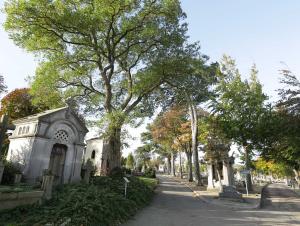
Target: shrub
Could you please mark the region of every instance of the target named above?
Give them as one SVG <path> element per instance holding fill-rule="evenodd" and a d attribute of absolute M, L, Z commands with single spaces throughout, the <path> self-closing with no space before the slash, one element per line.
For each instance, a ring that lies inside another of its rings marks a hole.
<path fill-rule="evenodd" d="M 125 175 L 124 171 L 119 167 L 116 167 L 112 169 L 109 176 L 113 177 L 118 178 L 124 177 Z"/>
<path fill-rule="evenodd" d="M 156 178 L 156 173 L 155 169 L 151 168 L 147 168 L 145 171 L 145 172 L 144 176 L 147 177 L 152 178 Z"/>
<path fill-rule="evenodd" d="M 0 223 L 5 222 L 5 225 L 44 225 L 48 223 L 55 225 L 59 225 L 67 221 L 69 222 L 68 225 L 77 226 L 99 225 L 103 226 L 118 225 L 134 215 L 138 209 L 149 203 L 153 195 L 153 190 L 138 178 L 132 177 L 129 178 L 130 182 L 128 185 L 127 198 L 124 197 L 124 181 L 117 177 L 93 177 L 90 185 L 84 184 L 77 184 L 61 186 L 54 192 L 53 199 L 45 203 L 41 206 L 35 206 L 19 207 L 13 210 L 4 211 L 0 213 Z"/>
<path fill-rule="evenodd" d="M 15 176 L 15 174 L 21 173 L 20 169 L 11 162 L 7 161 L 5 161 L 4 164 L 4 170 L 2 179 L 1 183 L 6 185 L 13 184 Z"/>

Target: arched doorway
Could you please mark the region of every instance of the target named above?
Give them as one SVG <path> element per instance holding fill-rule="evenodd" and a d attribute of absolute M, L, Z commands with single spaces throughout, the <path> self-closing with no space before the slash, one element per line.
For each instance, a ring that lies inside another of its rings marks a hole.
<path fill-rule="evenodd" d="M 63 182 L 64 167 L 65 163 L 67 147 L 66 145 L 56 143 L 53 147 L 51 153 L 50 159 L 49 166 L 48 168 L 52 175 L 54 175 L 54 183 L 55 185 L 62 184 Z"/>

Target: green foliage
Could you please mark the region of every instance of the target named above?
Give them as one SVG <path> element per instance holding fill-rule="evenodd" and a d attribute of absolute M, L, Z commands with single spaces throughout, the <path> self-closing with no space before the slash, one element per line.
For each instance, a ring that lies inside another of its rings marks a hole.
<path fill-rule="evenodd" d="M 127 157 L 126 163 L 126 167 L 130 169 L 134 169 L 135 161 L 132 153 L 129 153 Z"/>
<path fill-rule="evenodd" d="M 102 177 L 95 177 L 90 185 L 81 184 L 79 185 L 67 185 L 63 186 L 56 191 L 52 200 L 40 206 L 27 206 L 21 207 L 11 210 L 1 212 L 0 217 L 0 222 L 6 225 L 43 225 L 48 223 L 52 223 L 58 225 L 70 220 L 69 225 L 79 226 L 82 225 L 118 225 L 128 219 L 135 214 L 138 209 L 149 203 L 153 195 L 153 190 L 148 184 L 137 178 L 133 177 L 129 178 L 130 182 L 128 185 L 127 198 L 124 197 L 124 182 L 118 178 Z"/>
<path fill-rule="evenodd" d="M 155 169 L 151 168 L 147 168 L 145 171 L 144 176 L 148 178 L 156 178 L 156 173 Z"/>
<path fill-rule="evenodd" d="M 292 168 L 288 165 L 283 163 L 277 163 L 273 161 L 267 161 L 262 158 L 258 158 L 254 163 L 255 170 L 262 173 L 267 174 L 277 175 L 278 177 L 282 177 L 294 175 L 293 174 Z"/>
<path fill-rule="evenodd" d="M 0 94 L 2 94 L 6 92 L 7 90 L 7 86 L 5 85 L 4 78 L 1 74 L 0 77 Z"/>
<path fill-rule="evenodd" d="M 258 142 L 260 125 L 267 111 L 266 103 L 267 97 L 262 91 L 262 87 L 256 78 L 257 71 L 254 65 L 252 68 L 250 81 L 243 81 L 238 71 L 235 66 L 235 61 L 225 55 L 221 66 L 222 71 L 225 77 L 221 78 L 216 90 L 218 97 L 213 101 L 212 106 L 216 119 L 217 126 L 220 128 L 227 138 L 235 142 L 242 147 L 247 148 L 249 152 L 255 148 Z"/>
<path fill-rule="evenodd" d="M 15 176 L 15 174 L 21 173 L 20 169 L 11 162 L 7 161 L 4 161 L 4 170 L 1 183 L 2 184 L 6 185 L 13 184 Z"/>
<path fill-rule="evenodd" d="M 273 110 L 269 112 L 268 116 L 263 121 L 263 127 L 261 130 L 260 134 L 262 134 L 260 142 L 260 151 L 263 158 L 270 161 L 271 160 L 277 163 L 281 163 L 296 169 L 300 169 L 300 136 L 299 138 L 300 130 L 300 115 L 291 114 L 284 109 L 277 109 L 277 111 Z"/>
<path fill-rule="evenodd" d="M 30 115 L 35 114 L 44 110 L 49 109 L 49 107 L 40 103 L 35 105 L 32 103 L 33 97 L 30 93 L 30 89 L 26 88 L 21 88 L 23 89 L 16 89 L 7 94 L 6 96 L 2 98 L 1 102 L 1 106 L 0 115 L 4 115 L 5 114 L 9 115 L 9 119 L 12 120 L 18 119 Z"/>
<path fill-rule="evenodd" d="M 159 179 L 155 179 L 146 177 L 137 177 L 142 181 L 148 186 L 152 189 L 153 189 L 157 186 L 159 181 L 157 180 Z"/>

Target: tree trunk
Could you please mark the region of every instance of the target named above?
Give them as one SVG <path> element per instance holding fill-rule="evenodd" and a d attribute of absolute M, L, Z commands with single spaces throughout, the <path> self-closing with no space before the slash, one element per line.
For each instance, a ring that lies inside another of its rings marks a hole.
<path fill-rule="evenodd" d="M 192 139 L 192 149 L 194 164 L 196 181 L 198 186 L 203 185 L 201 177 L 199 164 L 198 151 L 198 124 L 197 113 L 196 108 L 192 102 L 191 98 L 189 98 L 189 110 L 191 118 Z"/>
<path fill-rule="evenodd" d="M 295 179 L 299 185 L 299 179 L 300 179 L 299 175 L 299 171 L 295 169 L 293 169 L 293 171 L 295 175 Z"/>
<path fill-rule="evenodd" d="M 174 177 L 176 176 L 175 169 L 175 159 L 173 151 L 171 154 L 171 172 Z"/>
<path fill-rule="evenodd" d="M 181 152 L 179 152 L 179 166 L 180 176 L 181 180 L 183 178 L 182 169 L 182 165 Z"/>
<path fill-rule="evenodd" d="M 249 150 L 247 146 L 245 145 L 244 144 L 245 158 L 245 166 L 246 170 L 250 170 L 250 159 Z M 252 191 L 253 190 L 252 185 L 251 174 L 246 174 L 246 181 L 248 189 L 248 191 Z"/>
<path fill-rule="evenodd" d="M 104 149 L 106 153 L 103 154 L 107 156 L 107 159 L 105 164 L 106 170 L 106 175 L 110 173 L 113 169 L 118 167 L 121 168 L 121 140 L 120 142 L 121 136 L 121 128 L 115 128 L 111 134 L 105 139 L 105 144 L 103 149 Z"/>
<path fill-rule="evenodd" d="M 186 152 L 185 151 L 188 163 L 189 172 L 188 177 L 188 181 L 191 182 L 193 181 L 193 176 L 192 161 L 192 153 L 187 151 Z"/>
<path fill-rule="evenodd" d="M 171 173 L 171 158 L 169 155 L 167 158 L 167 166 L 168 170 L 167 168 L 167 174 L 170 175 Z"/>

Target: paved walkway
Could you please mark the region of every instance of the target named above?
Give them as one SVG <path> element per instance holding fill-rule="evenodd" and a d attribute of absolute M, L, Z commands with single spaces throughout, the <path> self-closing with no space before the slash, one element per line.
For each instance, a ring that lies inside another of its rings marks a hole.
<path fill-rule="evenodd" d="M 266 187 L 265 191 L 264 208 L 275 210 L 276 210 L 300 211 L 300 196 L 290 188 L 284 184 L 271 184 Z"/>
<path fill-rule="evenodd" d="M 241 225 L 245 226 L 260 225 L 272 225 L 281 226 L 286 225 L 293 226 L 300 225 L 300 212 L 284 211 L 256 210 L 233 210 L 229 208 L 222 207 L 207 203 L 194 196 L 190 189 L 183 185 L 169 178 L 161 176 L 160 178 L 160 184 L 157 189 L 157 194 L 154 198 L 152 204 L 144 209 L 135 216 L 136 217 L 123 225 L 126 226 L 213 226 L 226 225 L 234 226 Z"/>

